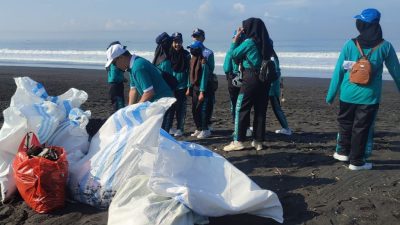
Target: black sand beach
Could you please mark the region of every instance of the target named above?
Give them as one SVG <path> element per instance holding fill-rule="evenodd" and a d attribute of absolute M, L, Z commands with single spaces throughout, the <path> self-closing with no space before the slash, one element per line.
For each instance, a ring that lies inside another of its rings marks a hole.
<path fill-rule="evenodd" d="M 329 83 L 329 79 L 293 78 L 285 78 L 284 94 L 286 101 L 282 104 L 290 126 L 295 132 L 292 136 L 279 135 L 272 132 L 280 127 L 270 107 L 268 107 L 266 149 L 257 152 L 246 143 L 250 147 L 243 151 L 226 153 L 220 149 L 231 140 L 232 129 L 226 80 L 221 75 L 217 95 L 217 103 L 214 115 L 213 136 L 204 140 L 193 139 L 189 134 L 194 130 L 191 114 L 188 109 L 185 136 L 178 139 L 199 143 L 224 156 L 263 188 L 271 190 L 277 193 L 283 205 L 285 224 L 378 224 L 393 225 L 400 224 L 400 98 L 393 81 L 383 81 L 383 93 L 375 130 L 374 149 L 371 160 L 374 164 L 373 170 L 357 172 L 350 171 L 345 163 L 334 161 L 333 156 L 337 129 L 336 116 L 338 108 L 337 100 L 333 106 L 328 106 L 324 100 Z M 12 77 L 28 76 L 44 85 L 50 95 L 58 95 L 73 87 L 84 90 L 89 94 L 89 99 L 81 108 L 92 111 L 92 118 L 87 129 L 92 136 L 111 113 L 111 107 L 108 98 L 108 90 L 105 71 L 97 70 L 12 67 L 0 67 L 0 111 L 6 109 L 16 88 Z M 89 206 L 69 201 L 64 208 L 49 214 L 37 214 L 28 207 L 17 194 L 10 202 L 0 206 L 0 224 L 107 224 L 107 211 L 100 211 Z M 249 215 L 236 215 L 209 219 L 211 225 L 240 225 L 279 224 L 271 220 Z M 0 126 L 4 119 L 2 114 L 0 120 Z"/>

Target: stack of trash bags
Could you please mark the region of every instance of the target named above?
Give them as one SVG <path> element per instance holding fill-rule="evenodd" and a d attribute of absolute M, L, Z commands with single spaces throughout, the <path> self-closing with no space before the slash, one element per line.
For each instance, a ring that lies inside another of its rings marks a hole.
<path fill-rule="evenodd" d="M 147 224 L 184 225 L 208 223 L 208 217 L 247 213 L 273 219 L 281 223 L 283 222 L 283 211 L 280 201 L 274 192 L 262 189 L 247 176 L 221 156 L 198 144 L 177 141 L 160 127 L 164 113 L 174 102 L 175 98 L 165 98 L 153 103 L 147 102 L 128 106 L 114 113 L 105 123 L 91 140 L 89 147 L 85 149 L 83 145 L 67 146 L 72 140 L 79 139 L 79 133 L 88 135 L 82 130 L 86 125 L 91 113 L 77 109 L 87 98 L 83 91 L 77 91 L 73 96 L 78 98 L 54 97 L 42 95 L 30 87 L 27 92 L 39 102 L 25 101 L 24 104 L 32 105 L 30 109 L 21 110 L 22 106 L 16 109 L 12 102 L 9 108 L 4 111 L 4 125 L 0 132 L 0 185 L 3 201 L 9 196 L 14 189 L 9 166 L 18 148 L 18 143 L 28 131 L 36 132 L 41 143 L 51 141 L 51 144 L 64 147 L 67 153 L 69 166 L 68 189 L 71 197 L 80 202 L 109 211 L 108 224 L 131 224 L 142 225 Z M 16 78 L 17 91 L 13 98 L 20 92 L 22 80 L 28 83 L 35 83 L 36 87 L 40 85 L 28 78 Z M 66 121 L 80 128 L 79 132 L 66 132 Z M 78 112 L 85 118 L 77 121 L 65 116 Z M 44 118 L 33 113 L 40 111 L 47 112 Z M 12 133 L 20 135 L 10 140 L 7 135 Z M 18 134 L 16 125 L 23 122 Z M 42 104 L 44 109 L 38 109 Z M 9 143 L 6 148 L 4 143 Z"/>

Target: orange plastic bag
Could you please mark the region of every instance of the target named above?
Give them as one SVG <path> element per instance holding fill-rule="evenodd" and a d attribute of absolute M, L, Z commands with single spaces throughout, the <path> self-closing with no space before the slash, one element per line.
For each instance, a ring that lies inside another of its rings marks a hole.
<path fill-rule="evenodd" d="M 66 185 L 68 174 L 68 163 L 64 149 L 61 147 L 52 146 L 48 148 L 54 149 L 57 154 L 58 160 L 54 161 L 38 156 L 28 156 L 27 151 L 32 146 L 41 146 L 35 134 L 29 132 L 22 141 L 19 147 L 18 152 L 13 162 L 13 170 L 16 186 L 20 194 L 27 204 L 34 210 L 39 213 L 47 213 L 53 210 L 64 206 Z"/>

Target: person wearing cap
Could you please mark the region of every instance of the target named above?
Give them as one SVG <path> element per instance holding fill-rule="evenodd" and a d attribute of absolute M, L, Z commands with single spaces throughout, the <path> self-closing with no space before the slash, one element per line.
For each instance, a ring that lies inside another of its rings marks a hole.
<path fill-rule="evenodd" d="M 186 115 L 186 110 L 187 106 L 186 101 L 186 95 L 189 72 L 190 58 L 190 53 L 182 47 L 183 40 L 182 37 L 182 33 L 176 32 L 171 35 L 173 41 L 172 46 L 169 52 L 170 54 L 170 59 L 172 70 L 172 75 L 176 78 L 178 82 L 178 86 L 174 92 L 175 97 L 177 100 L 171 107 L 171 115 L 168 119 L 170 124 L 173 124 L 174 117 L 176 116 L 176 130 L 172 128 L 170 129 L 170 133 L 177 137 L 183 135 L 184 130 L 184 126 Z"/>
<path fill-rule="evenodd" d="M 210 106 L 209 102 L 211 97 L 212 87 L 210 80 L 211 75 L 209 66 L 207 63 L 206 58 L 203 54 L 205 46 L 199 41 L 195 41 L 187 47 L 190 49 L 191 56 L 189 77 L 188 82 L 188 89 L 186 95 L 192 95 L 192 113 L 196 129 L 194 133 L 190 135 L 201 139 L 209 137 L 211 133 L 208 126 L 208 115 L 210 111 Z"/>
<path fill-rule="evenodd" d="M 264 23 L 260 18 L 250 18 L 242 22 L 243 27 L 239 27 L 231 45 L 231 51 L 232 59 L 243 66 L 243 83 L 241 87 L 236 106 L 235 121 L 235 128 L 233 140 L 230 144 L 224 146 L 223 151 L 230 151 L 241 150 L 245 148 L 244 144 L 246 131 L 247 127 L 250 122 L 250 113 L 252 108 L 254 108 L 253 131 L 253 140 L 251 144 L 256 150 L 262 150 L 265 133 L 266 114 L 268 94 L 271 83 L 267 80 L 259 78 L 259 73 L 261 66 L 262 59 L 270 60 L 273 54 L 273 48 L 269 40 L 269 35 Z M 239 46 L 238 41 L 243 32 L 247 37 Z"/>
<path fill-rule="evenodd" d="M 106 69 L 108 76 L 108 82 L 110 87 L 109 92 L 111 103 L 113 105 L 114 113 L 125 106 L 124 87 L 124 83 L 126 80 L 124 76 L 124 71 L 123 71 L 119 69 L 113 64 L 109 65 L 111 66 L 106 67 Z M 120 42 L 118 41 L 114 41 L 106 48 L 109 49 L 112 45 L 116 44 L 120 44 Z"/>
<path fill-rule="evenodd" d="M 337 140 L 336 151 L 333 156 L 336 160 L 349 162 L 349 170 L 367 170 L 372 168 L 372 163 L 365 161 L 371 153 L 373 145 L 373 134 L 374 122 L 376 118 L 381 98 L 383 65 L 384 63 L 400 92 L 400 67 L 396 52 L 391 43 L 383 39 L 380 23 L 380 11 L 370 8 L 362 11 L 360 15 L 355 16 L 356 22 L 356 27 L 359 32 L 358 36 L 346 42 L 338 58 L 335 69 L 333 73 L 326 99 L 327 104 L 332 104 L 337 93 L 340 92 L 339 100 L 340 106 L 337 120 L 339 124 L 339 129 Z M 361 58 L 361 51 L 367 56 L 372 68 L 371 78 L 369 83 L 361 85 L 350 81 L 351 66 Z"/>
<path fill-rule="evenodd" d="M 292 134 L 292 130 L 290 129 L 285 115 L 281 107 L 281 104 L 279 99 L 281 91 L 280 89 L 281 85 L 281 72 L 279 64 L 279 59 L 274 49 L 272 58 L 274 59 L 274 60 L 276 71 L 279 77 L 275 81 L 271 83 L 271 86 L 269 92 L 269 101 L 271 104 L 271 106 L 275 116 L 280 124 L 282 128 L 275 131 L 275 133 L 279 134 L 290 135 Z M 270 40 L 272 46 L 273 46 L 273 42 L 274 41 Z"/>
<path fill-rule="evenodd" d="M 214 77 L 215 62 L 214 55 L 213 51 L 209 49 L 204 46 L 205 36 L 205 31 L 199 28 L 197 28 L 193 31 L 192 35 L 193 41 L 199 41 L 204 44 L 203 45 L 204 47 L 203 51 L 203 55 L 209 67 L 210 71 L 210 72 Z M 208 106 L 209 112 L 207 113 L 207 117 L 209 130 L 211 133 L 211 126 L 212 122 L 211 120 L 214 108 L 215 102 L 215 93 L 214 89 L 210 89 L 210 93 L 211 101 L 209 101 L 209 108 Z"/>
<path fill-rule="evenodd" d="M 148 101 L 152 102 L 164 97 L 173 97 L 172 91 L 162 77 L 160 70 L 147 60 L 134 54 L 132 54 L 127 50 L 120 44 L 114 44 L 107 49 L 107 61 L 104 67 L 109 67 L 112 63 L 119 69 L 123 71 L 130 69 L 130 81 L 129 104 L 133 104 L 137 94 L 141 96 L 138 102 L 143 102 Z"/>

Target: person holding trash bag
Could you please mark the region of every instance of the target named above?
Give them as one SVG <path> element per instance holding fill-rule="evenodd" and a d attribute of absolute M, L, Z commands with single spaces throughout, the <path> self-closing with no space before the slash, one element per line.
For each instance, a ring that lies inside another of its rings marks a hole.
<path fill-rule="evenodd" d="M 385 64 L 400 92 L 400 67 L 396 52 L 391 43 L 383 39 L 381 27 L 379 23 L 381 14 L 378 10 L 370 8 L 362 11 L 360 15 L 355 16 L 356 20 L 356 27 L 359 32 L 357 37 L 346 42 L 340 54 L 335 67 L 326 98 L 327 104 L 332 104 L 338 91 L 340 91 L 340 107 L 337 119 L 339 126 L 336 149 L 333 157 L 340 161 L 349 161 L 349 170 L 368 170 L 372 168 L 372 163 L 365 161 L 371 153 L 373 145 L 373 134 L 374 122 L 376 118 L 381 98 L 383 65 Z"/>
<path fill-rule="evenodd" d="M 141 57 L 131 53 L 127 50 L 120 44 L 113 44 L 107 51 L 107 61 L 104 67 L 107 67 L 113 64 L 118 68 L 124 71 L 130 70 L 130 81 L 129 104 L 133 104 L 138 93 L 141 96 L 138 102 L 143 102 L 148 101 L 152 102 L 164 97 L 173 97 L 172 91 L 163 78 L 161 74 L 161 71 L 147 60 Z"/>
<path fill-rule="evenodd" d="M 253 137 L 252 146 L 257 150 L 263 149 L 263 144 L 265 133 L 266 114 L 268 94 L 271 83 L 269 79 L 265 79 L 260 71 L 261 65 L 263 60 L 270 60 L 273 54 L 273 48 L 269 40 L 269 35 L 264 23 L 260 18 L 250 18 L 243 21 L 243 27 L 239 27 L 236 35 L 231 46 L 232 57 L 238 64 L 242 63 L 243 67 L 243 81 L 238 98 L 236 106 L 235 123 L 234 140 L 228 145 L 223 148 L 224 151 L 228 151 L 241 150 L 245 148 L 243 144 L 245 140 L 246 130 L 250 120 L 250 111 L 254 106 Z M 247 37 L 239 46 L 238 41 L 243 32 Z"/>

